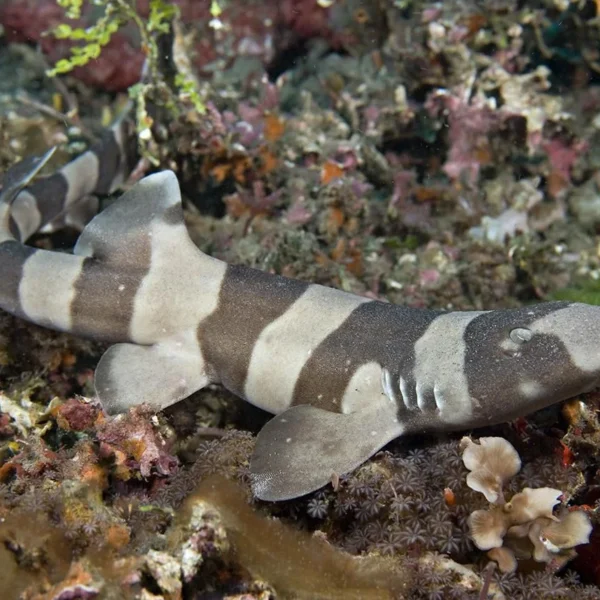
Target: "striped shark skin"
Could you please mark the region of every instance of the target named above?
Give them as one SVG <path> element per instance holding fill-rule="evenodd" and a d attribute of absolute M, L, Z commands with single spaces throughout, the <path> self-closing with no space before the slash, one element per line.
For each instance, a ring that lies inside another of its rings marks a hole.
<path fill-rule="evenodd" d="M 159 411 L 211 383 L 219 383 L 243 399 L 275 415 L 259 433 L 251 465 L 253 492 L 263 500 L 283 500 L 301 496 L 356 468 L 393 438 L 406 434 L 467 429 L 507 421 L 596 387 L 600 377 L 600 308 L 579 303 L 553 302 L 507 310 L 452 312 L 408 308 L 356 296 L 343 291 L 225 263 L 202 253 L 190 240 L 184 223 L 179 185 L 174 172 L 165 171 L 145 177 L 86 225 L 71 255 L 25 246 L 29 234 L 77 205 L 78 195 L 111 189 L 122 175 L 123 147 L 115 135 L 108 147 L 88 152 L 50 178 L 39 180 L 22 190 L 46 159 L 28 161 L 7 174 L 0 202 L 0 308 L 12 314 L 50 328 L 113 343 L 100 360 L 95 373 L 95 388 L 100 401 L 108 413 L 118 413 L 144 402 Z"/>
<path fill-rule="evenodd" d="M 132 167 L 136 155 L 131 143 L 131 124 L 127 118 L 130 110 L 129 103 L 110 128 L 104 131 L 100 139 L 88 150 L 49 177 L 35 181 L 25 190 L 21 190 L 12 201 L 10 221 L 10 230 L 16 239 L 24 241 L 38 231 L 53 231 L 68 225 L 80 229 L 97 213 L 99 208 L 98 197 L 113 192 L 122 184 Z M 38 168 L 32 167 L 36 159 L 32 158 L 20 165 L 18 172 L 23 171 L 23 176 L 27 177 L 27 171 L 31 162 L 32 168 L 28 176 L 34 175 L 51 156 L 47 156 L 38 163 Z"/>

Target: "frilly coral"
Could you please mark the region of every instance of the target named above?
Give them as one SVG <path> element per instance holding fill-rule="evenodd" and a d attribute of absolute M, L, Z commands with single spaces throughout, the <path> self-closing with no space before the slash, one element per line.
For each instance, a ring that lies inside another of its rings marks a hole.
<path fill-rule="evenodd" d="M 496 547 L 489 550 L 487 554 L 489 558 L 496 562 L 503 573 L 510 573 L 516 570 L 517 566 L 517 561 L 513 552 L 507 548 L 503 547 Z"/>
<path fill-rule="evenodd" d="M 502 485 L 520 470 L 521 461 L 513 446 L 502 438 L 481 438 L 479 445 L 467 438 L 462 438 L 463 463 L 471 472 L 467 478 L 467 486 L 485 495 L 492 506 L 486 510 L 475 510 L 467 519 L 473 541 L 479 549 L 488 551 L 488 557 L 497 562 L 501 572 L 511 572 L 517 569 L 517 558 L 533 558 L 538 562 L 554 563 L 562 566 L 573 557 L 572 547 L 588 542 L 592 529 L 589 517 L 584 512 L 569 512 L 565 510 L 556 517 L 553 512 L 563 495 L 562 491 L 550 487 L 536 488 L 526 487 L 505 503 Z"/>
<path fill-rule="evenodd" d="M 528 536 L 534 547 L 533 558 L 539 562 L 548 562 L 561 552 L 570 550 L 578 545 L 588 543 L 592 528 L 590 521 L 585 513 L 578 511 L 567 513 L 563 518 L 554 520 L 544 519 L 539 519 L 530 527 Z"/>
<path fill-rule="evenodd" d="M 547 487 L 535 489 L 526 487 L 522 492 L 515 494 L 509 502 L 505 504 L 504 509 L 510 516 L 511 524 L 516 525 L 521 524 L 543 517 L 554 520 L 553 511 L 554 507 L 561 501 L 559 499 L 562 494 L 562 491 Z"/>
<path fill-rule="evenodd" d="M 571 548 L 577 545 L 587 543 L 592 530 L 592 526 L 589 519 L 585 513 L 578 511 L 570 512 L 563 518 L 554 522 L 549 523 L 546 527 L 542 528 L 540 534 L 540 539 L 545 546 L 560 549 Z"/>
<path fill-rule="evenodd" d="M 461 447 L 463 451 L 463 461 L 466 468 L 471 472 L 467 477 L 467 484 L 470 488 L 483 494 L 490 503 L 494 503 L 498 501 L 502 493 L 502 485 L 516 474 L 521 469 L 521 461 L 519 455 L 511 444 L 503 438 L 495 437 L 484 437 L 479 439 L 479 445 L 467 437 L 461 439 Z"/>
<path fill-rule="evenodd" d="M 501 547 L 503 540 L 508 528 L 507 520 L 507 516 L 501 507 L 496 507 L 489 510 L 476 510 L 469 516 L 468 521 L 472 539 L 478 548 L 482 550 L 488 550 Z"/>

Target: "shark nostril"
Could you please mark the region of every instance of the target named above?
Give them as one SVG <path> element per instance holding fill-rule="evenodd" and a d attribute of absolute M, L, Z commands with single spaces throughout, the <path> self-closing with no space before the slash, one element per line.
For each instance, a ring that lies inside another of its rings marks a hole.
<path fill-rule="evenodd" d="M 511 330 L 509 334 L 511 341 L 518 344 L 522 344 L 531 340 L 533 335 L 531 330 L 524 328 L 516 328 Z"/>

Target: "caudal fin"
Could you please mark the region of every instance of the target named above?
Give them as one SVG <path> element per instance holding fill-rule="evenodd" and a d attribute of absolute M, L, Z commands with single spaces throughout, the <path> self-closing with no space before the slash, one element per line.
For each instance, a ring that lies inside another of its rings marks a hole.
<path fill-rule="evenodd" d="M 25 241 L 37 230 L 52 231 L 68 225 L 81 230 L 98 209 L 97 195 L 105 195 L 113 191 L 120 185 L 131 170 L 134 153 L 128 131 L 128 121 L 125 114 L 103 133 L 99 141 L 88 150 L 51 175 L 37 180 L 18 192 L 12 204 L 11 214 L 14 234 L 18 240 Z"/>
<path fill-rule="evenodd" d="M 29 157 L 18 163 L 12 167 L 4 174 L 3 181 L 2 190 L 0 194 L 0 243 L 7 240 L 14 240 L 18 232 L 16 224 L 11 214 L 12 207 L 15 200 L 19 194 L 34 178 L 47 163 L 55 152 L 55 147 L 49 150 L 43 155 L 39 157 Z"/>

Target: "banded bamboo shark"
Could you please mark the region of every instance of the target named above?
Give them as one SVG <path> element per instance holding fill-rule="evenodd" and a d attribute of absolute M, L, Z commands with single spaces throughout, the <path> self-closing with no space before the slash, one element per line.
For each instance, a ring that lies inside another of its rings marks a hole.
<path fill-rule="evenodd" d="M 506 310 L 447 312 L 399 306 L 217 260 L 201 252 L 189 238 L 184 224 L 180 191 L 175 174 L 169 170 L 146 176 L 87 224 L 70 255 L 26 246 L 27 237 L 42 227 L 74 217 L 84 196 L 109 192 L 122 178 L 126 163 L 122 136 L 115 127 L 108 139 L 45 179 L 29 182 L 47 158 L 27 160 L 6 175 L 0 202 L 0 307 L 7 312 L 49 328 L 114 343 L 101 358 L 95 373 L 95 391 L 106 412 L 117 413 L 144 402 L 159 411 L 215 381 L 254 405 L 276 415 L 259 433 L 251 464 L 254 494 L 264 500 L 283 500 L 303 495 L 356 468 L 392 439 L 410 433 L 467 429 L 513 419 L 597 386 L 600 375 L 600 308 L 579 303 L 553 302 Z"/>

